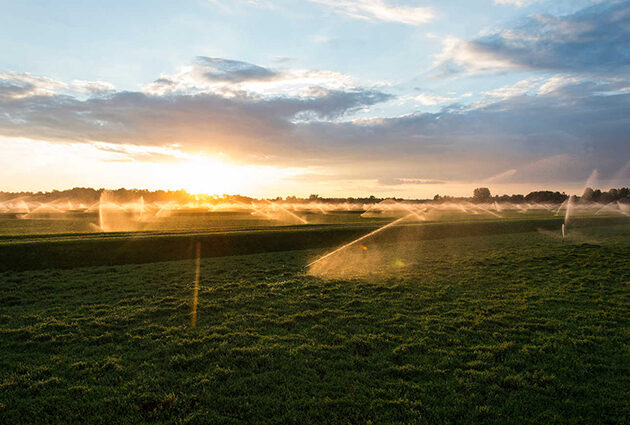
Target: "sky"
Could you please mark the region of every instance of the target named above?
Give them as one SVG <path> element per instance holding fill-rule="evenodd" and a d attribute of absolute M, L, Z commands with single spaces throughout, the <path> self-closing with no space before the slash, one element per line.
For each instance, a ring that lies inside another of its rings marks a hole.
<path fill-rule="evenodd" d="M 475 0 L 461 1 L 331 0 L 197 0 L 20 2 L 0 0 L 0 191 L 42 191 L 78 187 L 184 189 L 194 193 L 239 194 L 260 197 L 298 195 L 428 198 L 438 195 L 470 196 L 474 187 L 488 186 L 494 194 L 526 193 L 533 190 L 556 190 L 579 194 L 587 184 L 604 189 L 630 185 L 630 1 L 558 0 Z"/>

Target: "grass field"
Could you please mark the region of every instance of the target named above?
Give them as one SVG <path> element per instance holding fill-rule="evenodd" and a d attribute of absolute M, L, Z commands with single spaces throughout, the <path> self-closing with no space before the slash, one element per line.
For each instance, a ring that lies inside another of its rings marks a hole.
<path fill-rule="evenodd" d="M 295 224 L 303 224 L 296 219 L 286 214 L 274 220 L 247 212 L 230 211 L 222 212 L 182 212 L 175 212 L 168 216 L 154 218 L 141 222 L 136 221 L 124 215 L 111 219 L 119 222 L 116 231 L 128 231 L 126 230 L 153 232 L 177 232 L 217 230 L 266 229 L 273 227 L 279 227 Z M 26 218 L 22 215 L 0 213 L 0 236 L 43 234 L 76 234 L 100 232 L 99 227 L 99 213 L 81 213 L 41 214 Z M 319 214 L 300 212 L 298 216 L 313 225 L 324 224 L 377 224 L 387 222 L 389 217 L 361 217 L 361 210 L 341 213 Z"/>
<path fill-rule="evenodd" d="M 304 273 L 302 267 L 330 249 L 324 248 L 201 259 L 196 328 L 191 327 L 195 271 L 195 259 L 139 264 L 0 272 L 0 423 L 352 423 L 515 423 L 628 423 L 630 415 L 630 224 L 577 229 L 566 244 L 548 231 L 434 238 L 426 240 L 383 241 L 377 246 L 368 245 L 370 255 L 356 254 L 352 260 L 361 262 L 358 276 L 330 277 L 324 267 L 318 276 Z"/>
<path fill-rule="evenodd" d="M 369 212 L 366 215 L 364 210 L 341 211 L 331 211 L 324 214 L 317 211 L 306 211 L 294 210 L 293 215 L 289 213 L 277 214 L 271 218 L 248 211 L 223 211 L 219 212 L 177 211 L 163 217 L 150 217 L 142 222 L 125 213 L 115 215 L 109 219 L 111 227 L 109 231 L 124 232 L 128 231 L 165 232 L 226 231 L 264 229 L 304 224 L 300 219 L 311 225 L 382 225 L 397 217 L 385 211 L 381 213 Z M 99 212 L 66 212 L 64 213 L 17 214 L 11 213 L 0 213 L 0 237 L 32 235 L 78 234 L 91 234 L 100 232 Z M 426 219 L 430 222 L 478 221 L 496 218 L 496 213 L 479 211 L 474 214 L 456 209 L 439 210 L 435 209 L 426 214 Z M 499 213 L 503 219 L 545 219 L 558 218 L 553 212 L 546 209 L 532 209 L 528 210 L 503 210 Z M 403 209 L 397 213 L 407 214 L 407 210 Z M 577 215 L 582 214 L 576 210 Z M 593 211 L 587 215 L 592 216 Z"/>

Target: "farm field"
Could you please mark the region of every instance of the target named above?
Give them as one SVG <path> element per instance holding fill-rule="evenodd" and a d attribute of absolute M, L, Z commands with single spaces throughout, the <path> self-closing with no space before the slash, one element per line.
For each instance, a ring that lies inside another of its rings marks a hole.
<path fill-rule="evenodd" d="M 285 216 L 278 220 L 272 220 L 262 216 L 257 216 L 248 211 L 228 211 L 226 212 L 182 212 L 141 222 L 126 214 L 119 214 L 117 218 L 119 223 L 115 223 L 114 231 L 121 232 L 188 232 L 212 230 L 228 230 L 255 229 L 296 225 L 304 225 L 297 218 Z M 53 214 L 35 214 L 28 217 L 12 214 L 0 214 L 0 236 L 11 236 L 41 234 L 92 234 L 101 232 L 98 213 L 70 213 Z M 360 212 L 355 212 L 327 214 L 300 213 L 299 217 L 312 225 L 384 223 L 389 217 L 360 217 Z"/>
<path fill-rule="evenodd" d="M 199 261 L 196 327 L 191 324 L 197 263 L 193 255 L 184 260 L 31 270 L 7 270 L 0 273 L 0 423 L 464 423 L 625 423 L 630 417 L 630 223 L 573 228 L 562 244 L 556 224 L 539 222 L 524 231 L 497 232 L 496 224 L 473 223 L 455 235 L 442 230 L 429 239 L 390 237 L 364 241 L 307 269 L 303 267 L 330 251 L 335 246 L 203 258 Z M 203 252 L 207 241 L 197 238 Z"/>
<path fill-rule="evenodd" d="M 199 208 L 188 208 L 174 209 L 161 216 L 159 212 L 141 211 L 136 203 L 108 206 L 103 206 L 100 211 L 68 211 L 48 212 L 12 213 L 0 212 L 0 239 L 31 235 L 53 235 L 143 232 L 147 233 L 249 230 L 290 227 L 344 225 L 381 225 L 411 213 L 410 221 L 440 222 L 481 221 L 488 220 L 559 219 L 564 216 L 567 208 L 556 205 L 524 205 L 519 209 L 510 206 L 463 204 L 426 205 L 422 204 L 389 203 L 385 202 L 365 205 L 360 204 L 340 206 L 321 204 L 263 204 L 267 209 L 255 205 L 229 206 L 217 211 Z M 572 208 L 571 215 L 577 217 L 628 216 L 627 206 L 617 210 L 610 208 L 600 211 L 601 205 L 593 207 Z"/>
<path fill-rule="evenodd" d="M 226 0 L 139 2 L 104 2 L 4 1 L 0 18 L 2 55 L 0 62 L 0 425 L 630 425 L 630 17 L 630 0 L 549 1 L 531 0 L 452 1 L 372 0 Z"/>

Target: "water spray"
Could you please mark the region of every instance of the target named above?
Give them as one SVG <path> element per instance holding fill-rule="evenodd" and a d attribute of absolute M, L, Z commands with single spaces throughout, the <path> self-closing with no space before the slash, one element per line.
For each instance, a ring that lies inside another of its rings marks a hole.
<path fill-rule="evenodd" d="M 313 265 L 333 255 L 342 250 L 355 244 L 396 224 L 412 216 L 416 215 L 415 213 L 411 213 L 377 229 L 367 234 L 344 245 L 325 255 L 310 263 L 303 267 L 303 271 L 307 269 Z"/>
<path fill-rule="evenodd" d="M 426 221 L 426 217 L 420 215 L 415 208 L 413 208 L 401 203 L 400 205 L 406 210 L 410 212 L 410 214 L 415 216 L 418 220 L 422 221 Z"/>
<path fill-rule="evenodd" d="M 308 224 L 308 222 L 294 213 L 290 211 L 282 206 L 278 204 L 276 204 L 268 200 L 264 200 L 267 202 L 271 205 L 278 208 L 287 213 L 298 220 L 303 224 Z"/>

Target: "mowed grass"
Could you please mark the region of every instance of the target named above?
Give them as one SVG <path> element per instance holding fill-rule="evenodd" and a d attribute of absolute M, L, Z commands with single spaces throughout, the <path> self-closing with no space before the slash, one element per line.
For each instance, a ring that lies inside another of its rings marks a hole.
<path fill-rule="evenodd" d="M 403 246 L 416 261 L 394 269 L 379 268 L 358 278 L 328 280 L 303 274 L 302 266 L 327 250 L 297 251 L 201 259 L 197 327 L 190 328 L 195 260 L 130 265 L 0 273 L 0 423 L 129 423 L 337 423 L 341 424 L 380 423 L 533 423 L 629 423 L 630 414 L 630 225 L 581 229 L 571 242 L 563 244 L 547 234 L 527 233 L 429 240 Z"/>

